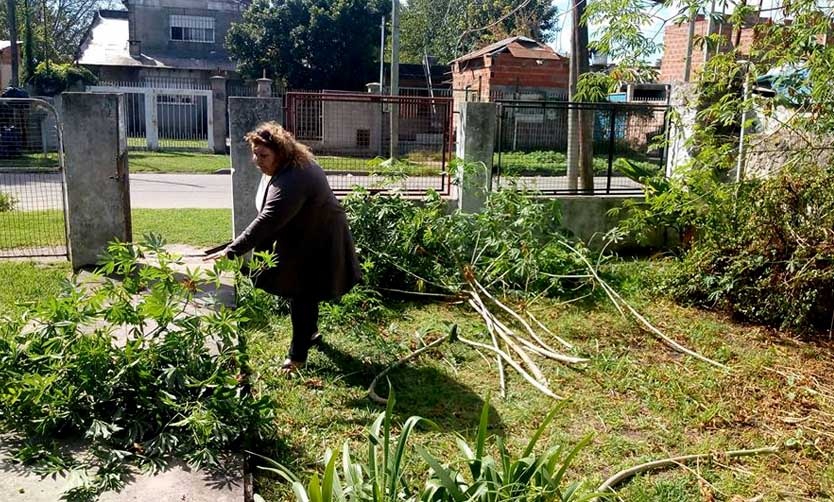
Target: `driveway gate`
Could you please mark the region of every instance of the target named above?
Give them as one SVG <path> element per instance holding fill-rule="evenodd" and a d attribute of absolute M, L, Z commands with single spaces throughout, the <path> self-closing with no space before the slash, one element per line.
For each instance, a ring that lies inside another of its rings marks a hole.
<path fill-rule="evenodd" d="M 43 99 L 24 98 L 0 98 L 0 258 L 48 256 L 68 257 L 63 162 L 63 146 L 60 124 L 55 110 L 51 104 Z"/>

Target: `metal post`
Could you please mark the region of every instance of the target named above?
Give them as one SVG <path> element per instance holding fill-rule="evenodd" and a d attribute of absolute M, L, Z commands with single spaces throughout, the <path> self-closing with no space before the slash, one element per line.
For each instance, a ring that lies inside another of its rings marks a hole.
<path fill-rule="evenodd" d="M 741 128 L 739 138 L 739 142 L 738 157 L 736 169 L 736 182 L 740 182 L 742 180 L 745 161 L 746 149 L 745 150 L 746 130 L 746 124 L 748 117 L 748 111 L 747 100 L 749 99 L 750 89 L 750 81 L 748 72 L 749 68 L 749 62 L 744 62 L 745 77 L 743 94 L 744 106 L 741 118 Z"/>
<path fill-rule="evenodd" d="M 606 193 L 610 195 L 613 166 L 615 143 L 615 136 L 616 130 L 615 126 L 616 116 L 616 109 L 612 106 L 610 114 L 609 140 L 608 159 L 608 163 L 606 185 Z"/>
<path fill-rule="evenodd" d="M 385 16 L 381 17 L 380 45 L 380 49 L 379 74 L 379 93 L 381 96 L 384 92 L 384 71 L 385 37 Z"/>
<path fill-rule="evenodd" d="M 398 157 L 399 151 L 399 102 L 397 101 L 399 94 L 399 0 L 393 0 L 392 11 L 392 51 L 390 93 L 393 98 L 390 109 L 390 157 L 393 161 Z"/>

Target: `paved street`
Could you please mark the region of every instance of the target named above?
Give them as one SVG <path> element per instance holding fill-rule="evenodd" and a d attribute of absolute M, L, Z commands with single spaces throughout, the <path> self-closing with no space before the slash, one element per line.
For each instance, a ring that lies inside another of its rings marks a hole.
<path fill-rule="evenodd" d="M 181 174 L 132 174 L 130 178 L 131 208 L 231 208 L 231 180 L 229 175 Z M 18 199 L 18 210 L 28 210 L 59 209 L 62 204 L 61 184 L 58 173 L 38 174 L 16 174 L 0 173 L 0 192 L 8 193 Z M 357 184 L 368 187 L 382 187 L 391 181 L 379 176 L 330 175 L 329 180 L 334 189 L 347 189 Z M 525 177 L 516 179 L 519 184 L 529 189 L 550 190 L 566 189 L 567 185 L 566 177 Z M 393 185 L 412 190 L 423 190 L 430 188 L 441 189 L 441 180 L 439 176 L 410 177 Z M 638 184 L 624 178 L 617 178 L 612 184 L 612 189 L 639 188 Z M 604 193 L 607 179 L 598 176 L 594 182 L 599 194 Z M 501 186 L 507 186 L 510 181 L 505 178 L 501 180 Z"/>

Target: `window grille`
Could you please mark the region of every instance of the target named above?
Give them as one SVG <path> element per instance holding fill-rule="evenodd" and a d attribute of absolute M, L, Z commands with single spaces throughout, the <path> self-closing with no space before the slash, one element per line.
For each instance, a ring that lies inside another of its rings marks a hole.
<path fill-rule="evenodd" d="M 212 17 L 177 15 L 170 15 L 170 34 L 171 40 L 207 43 L 214 43 L 215 39 L 215 21 Z"/>

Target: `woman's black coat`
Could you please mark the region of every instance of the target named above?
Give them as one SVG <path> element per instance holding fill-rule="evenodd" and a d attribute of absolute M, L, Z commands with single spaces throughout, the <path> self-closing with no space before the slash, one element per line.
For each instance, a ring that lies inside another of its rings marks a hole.
<path fill-rule="evenodd" d="M 280 168 L 270 181 L 260 213 L 227 249 L 229 257 L 240 256 L 251 250 L 273 252 L 277 257 L 277 266 L 262 272 L 255 282 L 258 287 L 271 293 L 291 298 L 303 298 L 315 300 L 324 300 L 336 298 L 348 292 L 360 279 L 361 275 L 352 237 L 348 227 L 345 211 L 332 192 L 323 169 L 316 162 L 304 165 L 290 165 Z"/>

